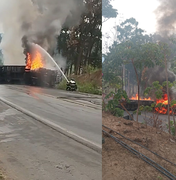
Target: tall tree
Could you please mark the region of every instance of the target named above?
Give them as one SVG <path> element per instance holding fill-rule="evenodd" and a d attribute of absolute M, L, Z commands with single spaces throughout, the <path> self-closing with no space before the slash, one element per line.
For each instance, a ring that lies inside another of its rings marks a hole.
<path fill-rule="evenodd" d="M 74 66 L 74 71 L 75 75 L 80 73 L 80 68 L 89 65 L 95 68 L 101 68 L 101 63 L 102 65 L 101 58 L 101 41 L 102 11 L 102 4 L 101 0 L 91 0 L 93 1 L 86 0 L 85 3 L 87 10 L 82 16 L 81 20 L 79 25 L 71 28 L 64 28 L 61 34 L 58 38 L 58 51 L 62 53 L 67 59 L 70 70 L 71 72 Z"/>
<path fill-rule="evenodd" d="M 110 52 L 109 52 L 105 58 L 105 63 L 104 61 L 103 65 L 108 68 L 110 72 L 116 72 L 118 67 L 124 65 L 122 64 L 127 64 L 131 63 L 134 69 L 135 74 L 138 87 L 138 108 L 139 110 L 140 103 L 139 98 L 140 100 L 140 89 L 142 73 L 143 69 L 147 67 L 153 67 L 161 62 L 160 60 L 161 58 L 160 48 L 158 44 L 154 43 L 151 43 L 152 39 L 150 36 L 146 35 L 143 34 L 144 31 L 142 29 L 138 28 L 138 23 L 134 18 L 130 18 L 125 21 L 118 26 L 117 27 L 118 36 L 117 36 L 116 40 L 113 44 L 109 49 Z M 137 111 L 137 122 L 138 120 L 138 109 Z"/>

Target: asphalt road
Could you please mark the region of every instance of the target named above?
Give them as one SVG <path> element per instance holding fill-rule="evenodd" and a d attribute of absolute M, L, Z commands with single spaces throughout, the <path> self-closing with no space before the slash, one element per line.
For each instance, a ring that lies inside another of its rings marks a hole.
<path fill-rule="evenodd" d="M 90 149 L 63 135 L 43 124 L 35 120 L 12 108 L 1 102 L 0 103 L 0 169 L 2 168 L 5 170 L 7 178 L 10 180 L 101 180 L 102 176 L 101 167 L 101 155 Z M 24 94 L 20 95 L 20 92 L 15 91 L 11 92 L 7 87 L 1 86 L 1 97 L 3 94 L 6 98 L 9 92 L 9 99 L 15 100 L 20 99 L 18 103 L 31 98 L 27 98 Z M 34 104 L 35 108 L 40 105 Z M 11 97 L 16 94 L 16 98 Z M 28 103 L 28 106 L 33 105 Z M 32 100 L 29 102 L 32 103 Z"/>
<path fill-rule="evenodd" d="M 50 122 L 58 125 L 78 135 L 79 136 L 84 138 L 100 146 L 102 141 L 101 136 L 102 123 L 101 106 L 101 96 L 89 95 L 76 92 L 71 92 L 63 91 L 52 89 L 32 87 L 28 86 L 8 85 L 0 85 L 0 96 L 8 101 L 26 109 L 31 112 L 50 121 Z"/>

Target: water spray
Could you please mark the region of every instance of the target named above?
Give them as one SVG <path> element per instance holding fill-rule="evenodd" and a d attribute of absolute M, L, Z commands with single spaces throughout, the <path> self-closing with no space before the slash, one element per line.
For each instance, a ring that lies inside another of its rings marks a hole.
<path fill-rule="evenodd" d="M 69 81 L 63 72 L 60 68 L 59 66 L 51 56 L 47 51 L 37 44 L 33 44 L 36 46 L 41 50 L 48 55 L 48 56 L 56 66 L 62 74 L 66 80 L 68 84 Z"/>
<path fill-rule="evenodd" d="M 63 75 L 67 82 L 66 86 L 67 84 L 66 90 L 71 91 L 76 91 L 77 90 L 77 86 L 75 80 L 71 79 L 70 82 L 68 79 L 60 68 L 58 64 L 56 62 L 47 51 L 37 44 L 32 43 L 36 46 L 42 51 L 48 55 L 48 56 L 51 60 L 56 66 L 62 74 Z"/>

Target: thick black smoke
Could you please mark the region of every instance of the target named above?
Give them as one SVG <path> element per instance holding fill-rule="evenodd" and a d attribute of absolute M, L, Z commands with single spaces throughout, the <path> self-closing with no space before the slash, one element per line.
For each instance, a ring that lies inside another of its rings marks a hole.
<path fill-rule="evenodd" d="M 164 42 L 168 44 L 170 48 L 173 48 L 169 45 L 170 43 L 169 37 L 174 34 L 175 34 L 176 30 L 176 0 L 157 0 L 161 3 L 160 4 L 156 10 L 155 13 L 156 13 L 157 25 L 157 34 L 159 35 L 155 36 L 155 37 L 157 41 Z M 146 87 L 151 85 L 154 81 L 159 81 L 160 85 L 161 84 L 166 80 L 165 68 L 161 67 L 154 67 L 156 68 L 151 68 L 146 71 L 146 78 L 147 76 L 146 83 Z M 168 79 L 171 83 L 172 82 L 176 81 L 176 76 L 173 72 L 169 71 L 170 65 L 169 60 L 168 62 Z M 175 98 L 176 94 L 172 89 L 170 92 L 171 97 L 174 98 Z M 168 57 L 171 58 L 173 57 Z"/>
<path fill-rule="evenodd" d="M 158 67 L 160 66 L 153 68 L 148 68 L 150 69 L 146 70 L 145 75 L 146 79 L 145 83 L 146 81 L 145 87 L 147 87 L 151 86 L 153 82 L 158 81 L 159 81 L 160 85 L 161 84 L 166 81 L 166 79 L 165 68 L 163 67 Z M 172 72 L 168 70 L 168 82 L 169 80 L 172 84 L 175 80 L 176 82 L 176 75 Z M 171 97 L 171 99 L 175 99 L 176 98 L 176 94 L 173 90 L 172 88 L 169 93 Z M 144 88 L 142 91 L 144 92 Z M 166 90 L 165 88 L 165 92 L 167 92 Z"/>
<path fill-rule="evenodd" d="M 26 57 L 25 58 L 25 65 L 27 62 L 27 53 L 30 53 L 31 51 L 31 50 L 28 39 L 27 40 L 27 36 L 23 36 L 22 41 L 22 46 L 24 49 L 24 51 L 23 52 Z"/>
<path fill-rule="evenodd" d="M 156 67 L 154 68 L 150 68 L 146 71 L 147 77 L 147 81 L 146 81 L 148 86 L 152 84 L 155 81 L 159 81 L 160 85 L 161 84 L 165 81 L 166 81 L 166 79 L 165 68 L 161 67 Z M 176 80 L 176 77 L 174 73 L 170 71 L 168 71 L 168 81 L 173 82 Z"/>

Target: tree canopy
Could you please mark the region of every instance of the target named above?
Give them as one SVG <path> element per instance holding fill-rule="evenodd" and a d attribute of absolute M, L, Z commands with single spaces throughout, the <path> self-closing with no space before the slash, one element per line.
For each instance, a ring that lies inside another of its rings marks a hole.
<path fill-rule="evenodd" d="M 121 77 L 120 81 L 122 81 L 122 66 L 125 66 L 125 69 L 130 72 L 129 81 L 134 84 L 137 84 L 136 74 L 137 74 L 140 82 L 143 86 L 145 83 L 145 79 L 143 79 L 143 75 L 147 68 L 152 68 L 155 66 L 164 66 L 164 49 L 167 50 L 167 61 L 171 64 L 170 68 L 173 72 L 176 71 L 176 66 L 175 62 L 176 52 L 175 40 L 173 37 L 169 40 L 165 41 L 165 45 L 158 42 L 162 41 L 162 37 L 156 34 L 150 35 L 146 34 L 144 30 L 138 27 L 138 22 L 133 18 L 131 18 L 126 20 L 119 25 L 115 27 L 116 32 L 117 36 L 115 38 L 113 44 L 109 48 L 109 52 L 103 56 L 105 59 L 103 63 L 103 77 L 104 81 L 108 79 L 117 79 L 117 84 L 122 84 L 117 77 Z M 167 48 L 163 47 L 167 44 Z M 132 62 L 134 64 L 134 68 L 133 66 Z"/>
<path fill-rule="evenodd" d="M 113 8 L 112 4 L 111 6 L 111 1 L 113 0 L 102 0 L 102 16 L 104 17 L 104 21 L 102 22 L 104 22 L 111 18 L 116 18 L 118 13 L 117 10 L 118 9 Z"/>
<path fill-rule="evenodd" d="M 83 68 L 87 66 L 91 66 L 95 68 L 101 68 L 102 63 L 101 54 L 101 36 L 102 36 L 101 32 L 102 20 L 101 22 L 102 12 L 102 4 L 101 0 L 94 0 L 92 1 L 86 0 L 85 3 L 87 10 L 82 16 L 81 21 L 79 25 L 71 28 L 65 27 L 63 28 L 59 37 L 58 38 L 58 44 L 57 48 L 58 52 L 62 54 L 67 60 L 67 65 L 68 63 L 67 71 L 68 69 L 72 72 L 74 67 L 74 71 L 75 75 L 80 73 L 80 68 Z"/>

